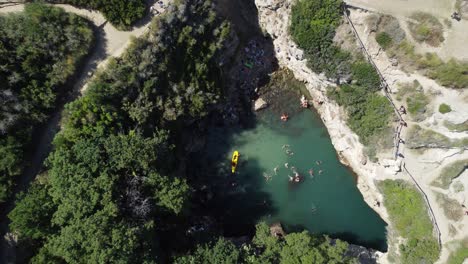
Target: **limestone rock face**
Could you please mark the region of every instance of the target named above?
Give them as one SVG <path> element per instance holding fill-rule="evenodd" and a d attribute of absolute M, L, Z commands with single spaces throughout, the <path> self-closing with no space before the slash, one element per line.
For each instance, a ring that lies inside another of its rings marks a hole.
<path fill-rule="evenodd" d="M 268 104 L 264 99 L 260 98 L 259 98 L 255 101 L 254 106 L 254 111 L 258 111 L 267 107 L 268 105 Z"/>
<path fill-rule="evenodd" d="M 468 20 L 468 0 L 462 0 L 460 3 L 460 13 L 463 19 L 464 19 Z"/>

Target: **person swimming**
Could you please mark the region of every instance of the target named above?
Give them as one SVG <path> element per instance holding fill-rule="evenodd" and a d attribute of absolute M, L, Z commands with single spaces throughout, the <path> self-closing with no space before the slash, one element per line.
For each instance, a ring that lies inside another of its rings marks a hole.
<path fill-rule="evenodd" d="M 319 170 L 318 173 L 320 176 L 323 172 L 323 170 Z"/>
<path fill-rule="evenodd" d="M 286 163 L 284 164 L 285 168 L 289 168 L 289 163 Z"/>
<path fill-rule="evenodd" d="M 263 175 L 263 176 L 267 182 L 268 181 L 271 180 L 272 176 L 264 172 Z"/>
<path fill-rule="evenodd" d="M 312 178 L 314 175 L 314 171 L 311 167 L 311 169 L 309 169 L 309 174 Z"/>

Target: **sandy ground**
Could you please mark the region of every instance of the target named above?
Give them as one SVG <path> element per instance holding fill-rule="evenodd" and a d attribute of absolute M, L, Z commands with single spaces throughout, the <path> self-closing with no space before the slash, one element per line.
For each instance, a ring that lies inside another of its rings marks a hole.
<path fill-rule="evenodd" d="M 375 41 L 375 36 L 370 33 L 364 22 L 366 16 L 369 14 L 361 11 L 351 10 L 351 18 L 364 43 L 374 60 L 377 66 L 386 78 L 395 93 L 398 89 L 398 83 L 411 82 L 417 79 L 421 84 L 425 92 L 434 94 L 430 106 L 433 112 L 432 116 L 417 124 L 423 127 L 431 129 L 439 132 L 450 138 L 462 138 L 468 136 L 466 132 L 459 133 L 449 132 L 443 125 L 443 120 L 448 120 L 457 123 L 463 122 L 468 119 L 468 106 L 465 98 L 468 96 L 468 90 L 455 90 L 446 88 L 439 85 L 434 81 L 418 74 L 408 74 L 403 72 L 396 67 L 392 65 L 388 58 Z M 405 156 L 404 161 L 407 168 L 427 195 L 441 232 L 441 239 L 443 244 L 462 238 L 468 234 L 468 217 L 465 216 L 461 221 L 457 222 L 447 219 L 442 210 L 436 201 L 434 191 L 438 191 L 446 194 L 451 198 L 455 199 L 460 203 L 466 205 L 466 200 L 468 195 L 466 191 L 455 193 L 452 189 L 444 190 L 429 185 L 439 174 L 441 169 L 446 165 L 454 161 L 468 158 L 468 153 L 464 152 L 459 149 L 433 149 L 425 151 L 423 154 L 407 149 L 403 147 L 400 152 Z M 442 101 L 452 106 L 453 111 L 444 115 L 438 112 L 438 107 Z M 438 263 L 444 263 L 448 256 L 449 252 L 445 246 Z M 467 171 L 460 178 L 466 190 L 468 186 Z M 457 231 L 457 235 L 449 235 L 449 225 L 453 225 Z M 401 132 L 404 139 L 406 132 L 406 128 Z M 414 122 L 408 122 L 409 127 Z M 466 49 L 462 52 L 468 53 Z"/>
<path fill-rule="evenodd" d="M 456 0 L 344 0 L 347 4 L 358 7 L 377 12 L 391 15 L 399 19 L 409 38 L 411 37 L 405 24 L 409 17 L 413 12 L 420 11 L 429 13 L 435 16 L 444 26 L 444 36 L 445 40 L 440 47 L 435 48 L 423 43 L 422 44 L 414 42 L 417 51 L 422 52 L 437 52 L 441 58 L 447 60 L 451 58 L 455 58 L 464 60 L 468 60 L 468 53 L 466 49 L 468 41 L 468 20 L 457 21 L 450 18 L 451 14 L 455 11 L 455 4 Z M 443 19 L 447 19 L 453 23 L 451 27 L 446 26 Z"/>

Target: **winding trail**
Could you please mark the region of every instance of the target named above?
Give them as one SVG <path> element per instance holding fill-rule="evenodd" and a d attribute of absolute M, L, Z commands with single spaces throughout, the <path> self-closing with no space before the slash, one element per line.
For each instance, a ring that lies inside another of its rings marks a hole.
<path fill-rule="evenodd" d="M 60 121 L 62 117 L 63 108 L 66 103 L 75 99 L 85 92 L 88 83 L 98 69 L 104 67 L 108 62 L 110 58 L 119 56 L 124 52 L 131 42 L 132 37 L 138 37 L 144 34 L 148 30 L 152 18 L 150 14 L 146 16 L 130 31 L 120 31 L 110 24 L 106 20 L 99 12 L 83 9 L 79 9 L 69 5 L 60 4 L 55 6 L 63 8 L 65 11 L 79 15 L 87 19 L 92 22 L 96 40 L 94 48 L 90 52 L 75 77 L 70 83 L 73 83 L 73 87 L 69 93 L 59 104 L 56 110 L 48 120 L 41 128 L 35 143 L 35 148 L 30 155 L 30 164 L 25 169 L 23 173 L 17 180 L 17 184 L 13 192 L 13 197 L 19 192 L 27 190 L 30 183 L 40 171 L 44 162 L 52 148 L 52 141 L 55 135 L 60 129 Z M 0 245 L 0 263 L 16 263 L 15 237 L 9 233 L 9 220 L 7 215 L 14 207 L 14 199 L 10 198 L 1 208 L 0 217 L 0 228 L 1 238 Z M 8 13 L 21 12 L 24 8 L 24 4 L 10 4 L 8 5 L 0 5 L 0 15 Z M 150 4 L 155 3 L 152 0 Z"/>

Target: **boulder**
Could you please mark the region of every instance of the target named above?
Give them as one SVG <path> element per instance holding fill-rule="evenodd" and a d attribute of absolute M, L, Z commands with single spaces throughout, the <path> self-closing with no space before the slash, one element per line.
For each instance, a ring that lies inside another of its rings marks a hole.
<path fill-rule="evenodd" d="M 258 111 L 267 107 L 268 105 L 268 104 L 264 99 L 260 98 L 259 98 L 255 101 L 254 106 L 254 111 Z"/>

